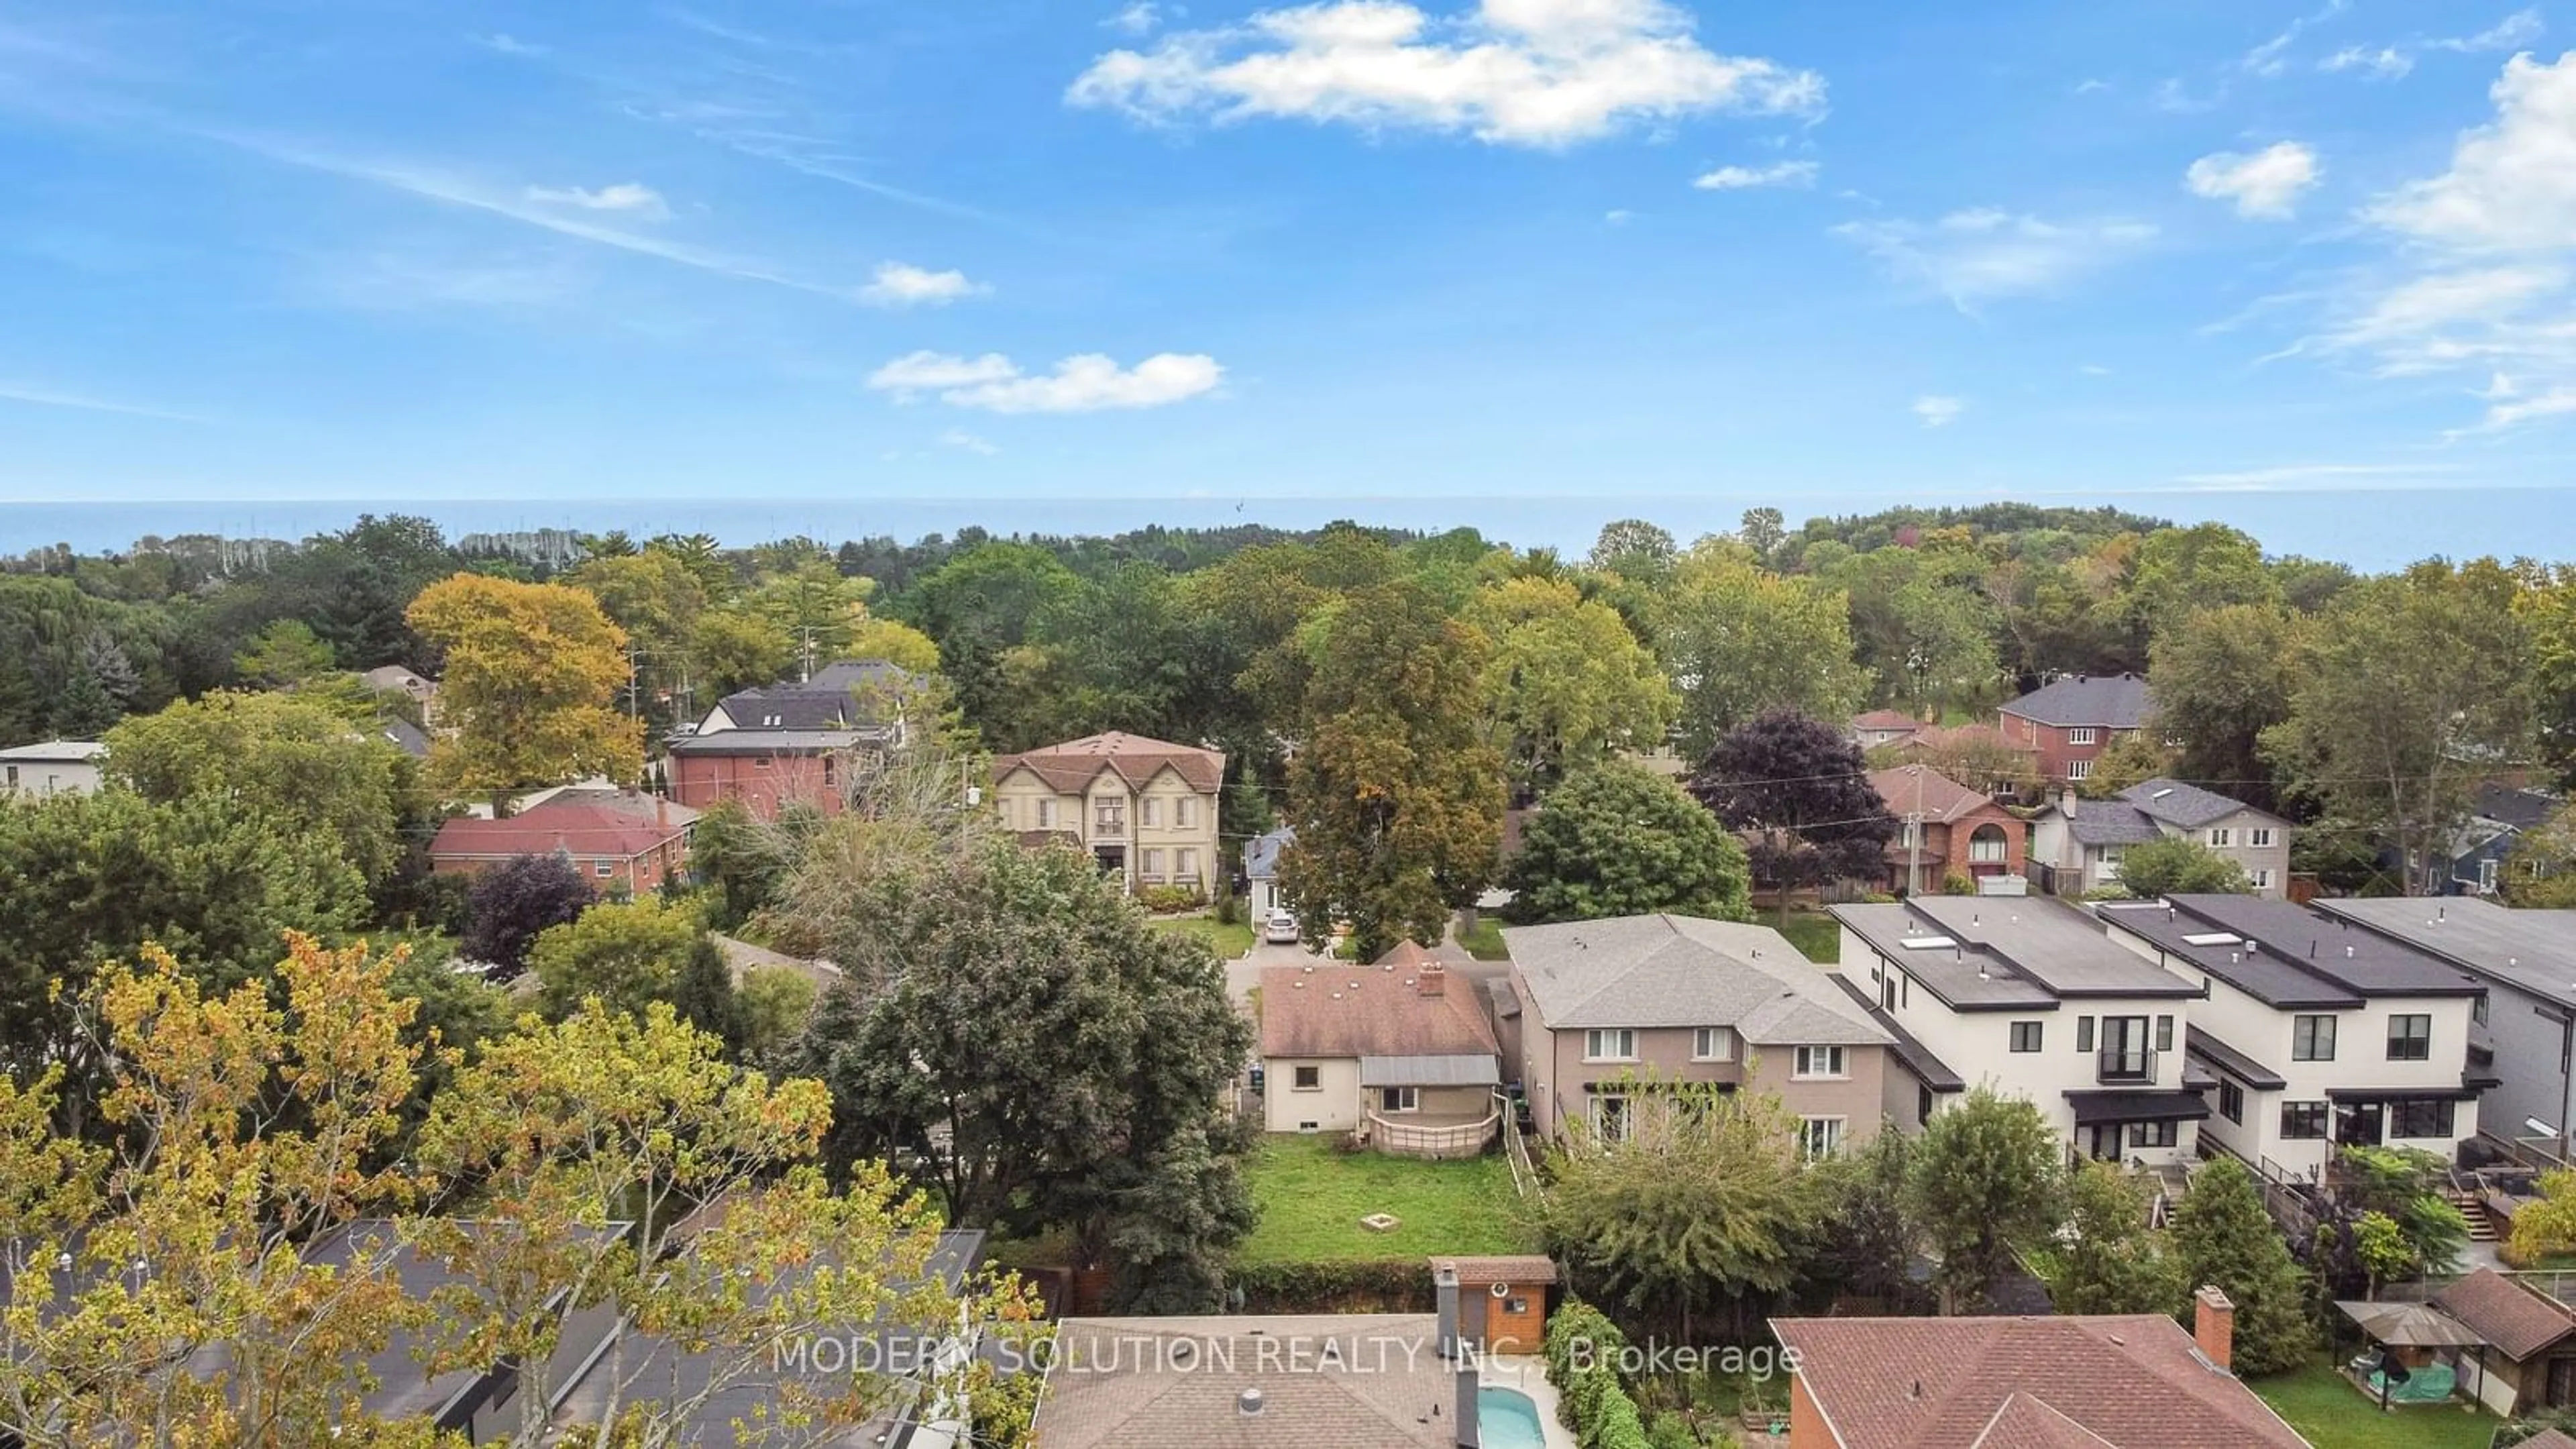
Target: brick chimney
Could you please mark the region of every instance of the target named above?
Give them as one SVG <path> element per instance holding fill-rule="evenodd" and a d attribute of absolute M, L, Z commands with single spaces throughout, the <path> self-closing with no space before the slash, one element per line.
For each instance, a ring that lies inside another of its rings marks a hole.
<path fill-rule="evenodd" d="M 2235 1308 L 2220 1288 L 2212 1285 L 2201 1287 L 2194 1296 L 2195 1315 L 2194 1338 L 2201 1352 L 2221 1369 L 2232 1369 L 2232 1345 Z"/>
<path fill-rule="evenodd" d="M 657 829 L 667 832 L 669 828 L 668 796 L 657 793 L 655 797 L 656 812 L 655 816 Z"/>
<path fill-rule="evenodd" d="M 1418 971 L 1417 986 L 1420 996 L 1427 998 L 1439 998 L 1445 994 L 1445 968 L 1437 963 L 1425 963 Z"/>

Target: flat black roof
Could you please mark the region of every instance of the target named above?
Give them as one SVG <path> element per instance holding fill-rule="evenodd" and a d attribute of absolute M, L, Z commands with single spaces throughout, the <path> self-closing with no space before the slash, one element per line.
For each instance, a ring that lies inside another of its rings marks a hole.
<path fill-rule="evenodd" d="M 2181 895 L 2162 903 L 2105 903 L 2096 908 L 2104 922 L 2147 940 L 2169 954 L 2259 1000 L 2281 1009 L 2356 1010 L 2373 997 L 2476 997 L 2486 990 L 2476 977 L 2440 957 L 2291 902 L 2240 895 Z"/>

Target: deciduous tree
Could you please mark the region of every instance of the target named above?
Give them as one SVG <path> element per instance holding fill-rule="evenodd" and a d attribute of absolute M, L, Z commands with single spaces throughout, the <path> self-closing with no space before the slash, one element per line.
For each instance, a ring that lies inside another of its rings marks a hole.
<path fill-rule="evenodd" d="M 1576 769 L 1609 758 L 1617 750 L 1659 748 L 1678 701 L 1669 681 L 1614 608 L 1584 599 L 1571 582 L 1522 576 L 1478 591 L 1463 617 L 1492 643 L 1480 684 L 1491 737 L 1504 756 L 1507 777 L 1517 799 L 1526 803 Z"/>
<path fill-rule="evenodd" d="M 627 782 L 642 772 L 639 731 L 610 705 L 629 677 L 628 639 L 588 594 L 568 586 L 529 584 L 459 574 L 423 590 L 408 612 L 411 626 L 446 654 L 439 707 L 447 730 L 433 745 L 430 774 L 449 789 L 489 794 L 499 808 L 517 791 L 596 774 Z"/>
<path fill-rule="evenodd" d="M 1687 758 L 1702 758 L 1725 734 L 1767 711 L 1794 710 L 1833 720 L 1847 719 L 1861 698 L 1867 675 L 1855 662 L 1847 598 L 1810 578 L 1785 578 L 1765 571 L 1733 548 L 1703 546 L 1679 562 L 1670 592 L 1656 602 L 1653 613 L 1654 645 L 1683 695 L 1677 742 Z"/>
<path fill-rule="evenodd" d="M 234 658 L 233 668 L 244 682 L 261 689 L 282 689 L 294 687 L 333 671 L 333 650 L 302 620 L 276 620 L 251 638 Z"/>
<path fill-rule="evenodd" d="M 514 976 L 526 966 L 531 946 L 546 929 L 574 922 L 598 900 L 595 890 L 568 861 L 559 855 L 522 855 L 476 874 L 469 892 L 462 948 L 469 959 L 494 967 L 500 976 Z"/>
<path fill-rule="evenodd" d="M 2120 864 L 2120 883 L 2130 894 L 2152 900 L 2182 894 L 2241 894 L 2253 891 L 2251 880 L 2236 861 L 2187 836 L 2161 836 L 2156 839 L 2125 847 Z"/>
<path fill-rule="evenodd" d="M 2113 1163 L 2086 1161 L 2067 1177 L 2067 1219 L 2052 1245 L 2034 1255 L 2055 1311 L 2065 1314 L 2176 1314 L 2187 1300 L 2189 1288 L 2163 1234 L 2151 1227 L 2149 1199 L 2144 1183 Z"/>
<path fill-rule="evenodd" d="M 1761 716 L 1726 735 L 1710 753 L 1693 784 L 1694 791 L 1729 829 L 1756 832 L 1762 837 L 1749 853 L 1754 884 L 1778 891 L 1784 913 L 1788 891 L 1830 880 L 1876 878 L 1883 868 L 1884 848 L 1900 827 L 1868 780 L 1860 748 L 1835 727 L 1796 712 L 1780 711 Z"/>
<path fill-rule="evenodd" d="M 528 948 L 525 962 L 539 982 L 539 1001 L 550 1017 L 566 1018 L 592 999 L 613 1010 L 640 1015 L 652 1001 L 672 1002 L 683 971 L 704 933 L 695 911 L 650 896 L 630 902 L 604 901 L 588 906 L 576 919 L 541 930 Z"/>
<path fill-rule="evenodd" d="M 2262 733 L 2286 719 L 2296 689 L 2309 626 L 2303 619 L 2277 607 L 2241 603 L 2193 613 L 2159 631 L 2151 651 L 2156 733 L 2182 742 L 2175 770 L 2180 777 L 2269 809 L 2277 803 L 2278 792 L 2258 747 Z"/>
<path fill-rule="evenodd" d="M 1749 874 L 1745 850 L 1711 813 L 1672 782 L 1642 767 L 1614 760 L 1581 770 L 1552 792 L 1525 827 L 1521 849 L 1506 865 L 1503 884 L 1515 894 L 1506 917 L 1521 924 L 1593 919 L 1662 912 L 1731 920 L 1747 919 Z"/>
<path fill-rule="evenodd" d="M 1935 1277 L 1945 1313 L 1973 1310 L 2012 1267 L 2018 1253 L 2042 1244 L 2061 1222 L 2064 1145 L 2057 1131 L 2032 1103 L 1978 1087 L 1954 1107 L 1934 1115 L 1915 1155 L 1909 1194 L 1917 1219 L 1938 1260 Z"/>

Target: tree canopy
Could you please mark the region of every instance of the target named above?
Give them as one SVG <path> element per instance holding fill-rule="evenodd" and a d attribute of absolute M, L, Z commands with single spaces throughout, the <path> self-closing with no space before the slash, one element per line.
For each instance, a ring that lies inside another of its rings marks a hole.
<path fill-rule="evenodd" d="M 1506 865 L 1502 884 L 1514 894 L 1505 916 L 1520 925 L 1663 912 L 1732 920 L 1748 918 L 1749 865 L 1744 849 L 1710 812 L 1672 782 L 1642 767 L 1614 760 L 1579 771 L 1553 792 L 1524 828 L 1520 849 Z"/>

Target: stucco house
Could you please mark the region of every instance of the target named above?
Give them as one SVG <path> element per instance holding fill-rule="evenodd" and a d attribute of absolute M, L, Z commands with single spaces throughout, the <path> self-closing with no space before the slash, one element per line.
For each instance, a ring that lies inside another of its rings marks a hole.
<path fill-rule="evenodd" d="M 2142 727 L 2153 712 L 2152 695 L 2146 680 L 2134 674 L 2098 675 L 2064 675 L 1999 708 L 1999 724 L 2009 744 L 2036 753 L 2042 780 L 2077 781 L 2090 777 L 2094 760 L 2117 738 Z"/>
<path fill-rule="evenodd" d="M 1066 843 L 1091 852 L 1104 871 L 1120 876 L 1131 890 L 1168 885 L 1212 894 L 1220 863 L 1219 810 L 1226 760 L 1223 753 L 1119 732 L 1112 732 L 996 758 L 992 761 L 993 807 L 1001 824 L 1030 844 Z"/>
<path fill-rule="evenodd" d="M 1419 1156 L 1464 1156 L 1482 1152 L 1499 1126 L 1500 1048 L 1471 981 L 1457 980 L 1427 950 L 1407 942 L 1371 966 L 1326 962 L 1268 967 L 1261 976 L 1261 1029 L 1265 1129 L 1274 1132 L 1356 1132 L 1374 1148 Z"/>
<path fill-rule="evenodd" d="M 1982 791 L 1970 789 L 1922 764 L 1870 772 L 1868 780 L 1903 829 L 1886 847 L 1886 889 L 1907 894 L 1941 890 L 1951 876 L 1973 881 L 2022 875 L 2025 866 L 2028 826 Z"/>
<path fill-rule="evenodd" d="M 1516 1074 L 1539 1132 L 1561 1136 L 1574 1121 L 1613 1137 L 1627 1131 L 1631 1098 L 1674 1080 L 1775 1094 L 1800 1121 L 1804 1144 L 1813 1155 L 1827 1155 L 1872 1140 L 1881 1124 L 1891 1035 L 1774 929 L 1662 914 L 1506 929 L 1502 934 L 1511 960 L 1508 991 L 1498 992 L 1498 1008 L 1509 1014 Z"/>
<path fill-rule="evenodd" d="M 102 785 L 106 746 L 101 742 L 57 740 L 0 750 L 0 793 L 41 798 L 55 794 L 94 794 Z"/>
<path fill-rule="evenodd" d="M 2070 789 L 2032 824 L 2031 861 L 2044 869 L 2046 886 L 2056 894 L 2075 895 L 2119 885 L 2121 860 L 2130 846 L 2168 837 L 2188 837 L 2242 866 L 2255 894 L 2276 900 L 2287 896 L 2292 828 L 2287 820 L 2234 799 L 2175 780 L 2160 778 L 2140 783 L 2107 800 L 2082 800 Z"/>

